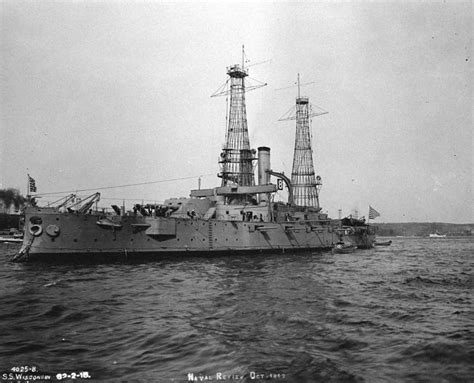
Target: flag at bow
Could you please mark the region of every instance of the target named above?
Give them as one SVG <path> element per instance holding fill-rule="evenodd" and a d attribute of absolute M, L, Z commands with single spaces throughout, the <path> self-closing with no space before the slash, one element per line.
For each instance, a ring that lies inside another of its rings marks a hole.
<path fill-rule="evenodd" d="M 369 219 L 374 219 L 379 216 L 380 216 L 380 213 L 378 212 L 373 208 L 369 205 Z"/>
<path fill-rule="evenodd" d="M 28 174 L 28 194 L 32 192 L 36 192 L 37 191 L 36 184 L 35 180 Z"/>

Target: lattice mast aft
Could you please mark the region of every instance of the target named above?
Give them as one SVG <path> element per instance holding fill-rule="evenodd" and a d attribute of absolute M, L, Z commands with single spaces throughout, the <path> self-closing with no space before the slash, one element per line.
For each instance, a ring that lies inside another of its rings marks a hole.
<path fill-rule="evenodd" d="M 300 90 L 299 73 L 298 76 L 298 96 L 296 99 L 296 105 L 293 113 L 289 116 L 280 118 L 280 120 L 296 119 L 296 128 L 294 152 L 291 180 L 294 201 L 295 205 L 319 208 L 319 191 L 322 184 L 321 177 L 315 175 L 311 137 L 310 117 L 326 114 L 326 111 L 313 111 L 308 97 L 301 97 Z"/>
<path fill-rule="evenodd" d="M 224 86 L 230 88 L 225 90 L 219 89 L 213 96 L 225 95 L 228 96 L 228 111 L 226 131 L 226 140 L 225 145 L 222 150 L 220 161 L 221 167 L 221 172 L 218 176 L 222 178 L 222 186 L 255 186 L 253 163 L 256 151 L 250 148 L 247 120 L 245 96 L 246 90 L 252 90 L 267 85 L 262 83 L 246 88 L 245 80 L 248 75 L 248 70 L 245 66 L 244 57 L 245 59 L 244 47 L 242 47 L 242 65 L 237 64 L 232 66 L 227 69 L 228 80 Z"/>

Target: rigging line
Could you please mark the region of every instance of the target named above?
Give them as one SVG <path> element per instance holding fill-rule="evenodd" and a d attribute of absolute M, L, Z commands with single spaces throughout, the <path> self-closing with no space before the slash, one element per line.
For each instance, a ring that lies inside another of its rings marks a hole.
<path fill-rule="evenodd" d="M 113 197 L 102 197 L 100 198 L 101 202 L 103 200 L 122 201 L 149 201 L 154 202 L 158 201 L 156 199 L 152 199 L 140 197 L 134 198 L 133 198 Z M 45 201 L 49 204 L 47 205 L 54 205 L 59 201 L 47 202 L 49 200 L 42 200 Z M 80 197 L 82 196 L 78 196 L 76 197 Z"/>
<path fill-rule="evenodd" d="M 158 203 L 156 199 L 138 198 L 122 198 L 118 197 L 114 198 L 113 197 L 107 198 L 109 197 L 105 198 L 101 197 L 101 200 L 105 200 L 122 201 L 137 201 L 156 202 L 158 205 Z"/>
<path fill-rule="evenodd" d="M 256 82 L 262 85 L 263 86 L 268 84 L 261 81 L 251 77 L 248 77 L 248 80 L 251 80 Z"/>
<path fill-rule="evenodd" d="M 176 181 L 190 179 L 197 178 L 197 176 L 191 176 L 189 177 L 185 177 L 165 180 L 153 181 L 146 182 L 133 184 L 129 184 L 113 186 L 94 188 L 84 189 L 80 189 L 65 191 L 56 192 L 42 193 L 35 194 L 34 197 L 39 197 L 47 195 L 52 195 L 56 194 L 69 193 L 89 191 L 102 190 L 118 188 L 134 186 L 146 185 L 167 182 Z M 214 175 L 212 174 L 206 174 L 205 176 Z"/>
<path fill-rule="evenodd" d="M 215 97 L 226 94 L 228 91 L 228 87 L 229 79 L 227 79 L 225 83 L 218 88 L 210 97 Z"/>
<path fill-rule="evenodd" d="M 273 90 L 277 91 L 284 90 L 296 87 L 298 86 L 296 82 L 294 85 L 289 86 L 281 88 L 275 89 Z M 308 82 L 306 83 L 300 84 L 300 86 L 303 86 L 313 84 L 316 82 L 314 81 L 310 82 Z"/>

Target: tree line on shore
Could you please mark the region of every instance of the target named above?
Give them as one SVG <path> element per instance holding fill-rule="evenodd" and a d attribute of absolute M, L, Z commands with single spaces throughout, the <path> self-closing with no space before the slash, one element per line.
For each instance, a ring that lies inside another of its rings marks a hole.
<path fill-rule="evenodd" d="M 407 223 L 386 223 L 376 224 L 378 236 L 417 236 L 426 237 L 433 233 L 450 236 L 468 236 L 473 235 L 474 228 L 474 224 L 458 224 L 434 222 L 429 223 L 425 222 L 420 222 L 416 223 L 411 222 Z"/>

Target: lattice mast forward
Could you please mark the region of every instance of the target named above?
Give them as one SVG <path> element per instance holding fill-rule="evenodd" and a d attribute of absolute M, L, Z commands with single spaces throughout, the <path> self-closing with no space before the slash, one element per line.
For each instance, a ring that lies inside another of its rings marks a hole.
<path fill-rule="evenodd" d="M 296 128 L 294 152 L 291 180 L 294 202 L 298 206 L 303 206 L 319 208 L 319 191 L 322 184 L 321 177 L 315 175 L 311 137 L 310 117 L 328 113 L 322 110 L 317 111 L 313 111 L 308 97 L 301 97 L 300 90 L 299 73 L 298 75 L 298 96 L 296 99 L 296 104 L 292 114 L 286 117 L 282 117 L 280 120 L 296 119 Z"/>
<path fill-rule="evenodd" d="M 221 172 L 218 176 L 222 178 L 222 186 L 255 186 L 253 163 L 256 151 L 250 148 L 247 120 L 245 96 L 246 88 L 245 80 L 248 75 L 248 70 L 245 66 L 245 59 L 244 47 L 242 47 L 242 65 L 237 64 L 227 68 L 227 74 L 229 78 L 224 86 L 230 88 L 225 90 L 219 89 L 213 96 L 228 95 L 228 114 L 226 132 L 226 143 L 222 150 L 220 161 L 221 167 Z M 247 90 L 251 90 L 267 85 L 260 82 L 260 84 L 252 86 Z"/>
<path fill-rule="evenodd" d="M 221 154 L 222 174 L 222 186 L 233 184 L 241 186 L 252 186 L 255 184 L 253 170 L 253 165 L 254 155 L 250 148 L 247 122 L 245 96 L 245 78 L 248 74 L 245 68 L 238 65 L 234 65 L 228 69 L 227 73 L 230 79 L 230 89 L 229 112 L 226 134 L 226 142 Z"/>

